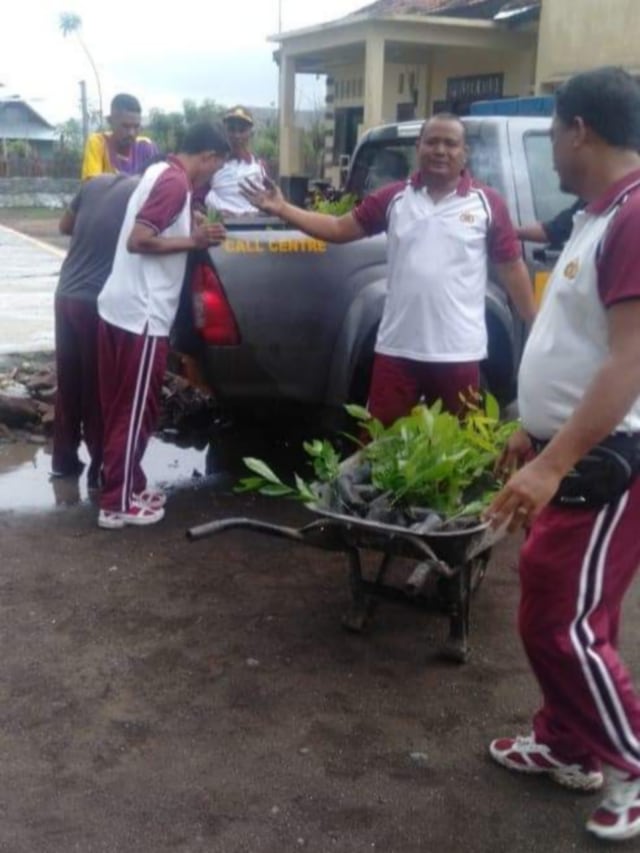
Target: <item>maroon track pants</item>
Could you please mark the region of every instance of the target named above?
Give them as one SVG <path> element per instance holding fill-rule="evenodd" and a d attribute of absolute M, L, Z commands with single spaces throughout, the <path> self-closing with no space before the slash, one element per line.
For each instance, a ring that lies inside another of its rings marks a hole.
<path fill-rule="evenodd" d="M 78 473 L 80 466 L 78 451 L 81 440 L 85 440 L 91 459 L 91 464 L 88 474 L 89 484 L 97 483 L 102 461 L 102 420 L 99 391 L 97 357 L 97 339 L 98 317 L 95 302 L 60 296 L 55 298 L 55 334 L 57 385 L 53 439 L 52 469 L 55 474 L 70 475 Z"/>
<path fill-rule="evenodd" d="M 561 759 L 592 765 L 600 761 L 640 777 L 640 701 L 617 651 L 621 601 L 640 564 L 640 537 L 637 530 L 640 513 L 640 477 L 626 494 L 599 510 L 580 510 L 548 507 L 536 518 L 521 552 L 521 593 L 519 625 L 524 646 L 543 694 L 543 706 L 534 719 L 535 739 L 548 745 Z"/>
<path fill-rule="evenodd" d="M 128 511 L 132 494 L 146 489 L 146 478 L 140 464 L 151 435 L 157 424 L 162 383 L 168 354 L 168 338 L 132 333 L 109 324 L 100 319 L 98 334 L 100 394 L 104 422 L 103 485 L 100 501 L 101 509 L 119 512 Z"/>
<path fill-rule="evenodd" d="M 423 396 L 427 405 L 433 404 L 437 399 L 441 399 L 445 410 L 458 414 L 463 408 L 461 397 L 479 389 L 479 367 L 477 362 L 459 363 L 423 362 L 375 353 L 368 404 L 368 408 L 372 416 L 380 420 L 386 426 L 409 413 Z"/>

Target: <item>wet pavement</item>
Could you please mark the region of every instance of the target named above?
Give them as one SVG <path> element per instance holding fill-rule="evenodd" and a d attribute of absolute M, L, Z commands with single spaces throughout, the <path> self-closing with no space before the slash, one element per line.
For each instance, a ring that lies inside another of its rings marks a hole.
<path fill-rule="evenodd" d="M 49 442 L 42 444 L 29 441 L 0 443 L 0 510 L 27 511 L 50 509 L 61 504 L 68 505 L 89 499 L 86 482 L 86 470 L 80 478 L 51 478 L 51 447 Z M 190 486 L 199 486 L 206 477 L 208 450 L 192 447 L 182 448 L 154 437 L 151 441 L 144 460 L 144 467 L 151 484 L 167 487 L 172 491 Z M 79 455 L 83 462 L 88 463 L 88 455 L 83 445 Z M 214 481 L 215 474 L 207 480 Z"/>
<path fill-rule="evenodd" d="M 232 493 L 245 454 L 263 457 L 282 475 L 299 466 L 301 434 L 282 424 L 271 432 L 258 425 L 233 425 L 183 448 L 154 438 L 144 463 L 151 481 L 171 485 L 166 518 L 151 529 L 98 530 L 83 480 L 49 482 L 49 445 L 23 442 L 0 445 L 0 739 L 3 781 L 0 787 L 0 853 L 393 853 L 569 853 L 604 849 L 584 832 L 583 822 L 599 799 L 559 789 L 545 779 L 515 776 L 491 764 L 485 751 L 490 738 L 527 732 L 540 698 L 514 630 L 518 593 L 516 538 L 501 543 L 472 607 L 472 660 L 464 666 L 443 663 L 437 652 L 447 630 L 444 616 L 388 602 L 380 603 L 372 631 L 356 636 L 341 629 L 341 617 L 350 602 L 346 557 L 240 531 L 189 545 L 185 529 L 215 519 L 242 515 L 299 527 L 313 517 L 295 502 Z M 635 588 L 626 600 L 622 647 L 633 670 L 640 671 L 640 594 Z M 640 850 L 640 842 L 630 842 L 624 850 Z"/>
<path fill-rule="evenodd" d="M 27 352 L 53 349 L 53 297 L 61 264 L 65 254 L 64 250 L 19 233 L 0 224 L 0 353 Z"/>

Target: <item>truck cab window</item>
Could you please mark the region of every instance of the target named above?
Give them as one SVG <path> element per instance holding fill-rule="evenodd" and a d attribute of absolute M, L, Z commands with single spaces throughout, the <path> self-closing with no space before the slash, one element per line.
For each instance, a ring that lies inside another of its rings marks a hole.
<path fill-rule="evenodd" d="M 415 169 L 416 157 L 414 141 L 410 140 L 405 144 L 394 141 L 373 143 L 364 146 L 359 150 L 351 174 L 351 179 L 347 189 L 361 198 L 392 182 L 406 180 Z"/>
<path fill-rule="evenodd" d="M 558 177 L 553 167 L 551 139 L 548 133 L 529 132 L 524 135 L 523 141 L 527 162 L 534 208 L 536 219 L 542 222 L 550 221 L 559 213 L 574 204 L 576 200 L 575 196 L 560 191 Z"/>

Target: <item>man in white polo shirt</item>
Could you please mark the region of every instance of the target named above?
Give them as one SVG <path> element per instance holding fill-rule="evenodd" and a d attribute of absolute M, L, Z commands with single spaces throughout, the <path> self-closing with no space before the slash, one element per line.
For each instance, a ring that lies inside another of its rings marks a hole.
<path fill-rule="evenodd" d="M 98 362 L 104 426 L 103 478 L 98 525 L 108 529 L 119 529 L 127 525 L 146 525 L 155 523 L 163 518 L 165 498 L 163 492 L 148 490 L 141 460 L 156 422 L 168 349 L 168 336 L 176 314 L 189 250 L 206 248 L 223 240 L 226 233 L 222 225 L 205 223 L 192 227 L 191 188 L 206 182 L 225 161 L 229 149 L 223 127 L 202 123 L 188 128 L 178 154 L 148 168 L 130 199 L 119 237 L 111 273 L 99 297 Z"/>
<path fill-rule="evenodd" d="M 251 202 L 313 236 L 330 242 L 345 243 L 384 231 L 388 233 L 388 293 L 375 348 L 375 358 L 368 405 L 372 415 L 387 424 L 408 413 L 422 396 L 429 404 L 439 398 L 447 409 L 457 413 L 462 407 L 461 398 L 479 387 L 479 363 L 487 354 L 485 307 L 489 260 L 496 264 L 496 272 L 526 322 L 532 321 L 535 311 L 532 289 L 519 244 L 504 201 L 496 191 L 475 182 L 467 172 L 464 126 L 458 117 L 440 113 L 425 122 L 417 146 L 419 170 L 407 181 L 393 182 L 368 196 L 351 213 L 338 217 L 302 210 L 285 202 L 279 190 L 270 183 L 265 190 L 253 185 L 244 191 Z"/>
<path fill-rule="evenodd" d="M 538 454 L 512 477 L 489 511 L 497 525 L 511 518 L 511 528 L 530 527 L 520 560 L 521 596 L 519 626 L 523 643 L 544 697 L 529 736 L 494 740 L 489 749 L 494 759 L 507 768 L 524 773 L 547 773 L 555 782 L 570 788 L 593 791 L 603 785 L 602 765 L 607 771 L 609 787 L 604 800 L 587 822 L 587 829 L 603 840 L 619 841 L 640 834 L 640 699 L 617 652 L 621 601 L 640 564 L 640 218 L 640 86 L 622 69 L 603 68 L 576 75 L 557 91 L 553 133 L 554 162 L 563 188 L 586 200 L 587 208 L 576 214 L 572 234 L 556 266 L 524 352 L 519 379 L 519 401 L 523 430 L 513 437 L 504 460 L 508 468 Z"/>
<path fill-rule="evenodd" d="M 231 149 L 229 158 L 225 164 L 213 177 L 210 190 L 206 196 L 205 203 L 208 210 L 216 210 L 224 215 L 234 217 L 258 213 L 257 209 L 241 193 L 239 188 L 242 182 L 248 179 L 262 181 L 266 175 L 264 164 L 251 152 L 251 143 L 254 127 L 253 117 L 249 110 L 241 106 L 234 106 L 222 117 Z"/>

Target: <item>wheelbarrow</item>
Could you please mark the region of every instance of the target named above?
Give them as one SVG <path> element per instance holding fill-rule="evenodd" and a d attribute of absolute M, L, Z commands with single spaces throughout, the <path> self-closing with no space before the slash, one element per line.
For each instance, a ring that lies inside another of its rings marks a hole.
<path fill-rule="evenodd" d="M 440 652 L 445 658 L 459 663 L 466 662 L 470 656 L 469 633 L 470 599 L 484 578 L 492 546 L 504 535 L 504 529 L 492 530 L 488 523 L 482 522 L 462 530 L 445 530 L 419 534 L 403 527 L 341 514 L 317 502 L 306 505 L 319 518 L 299 528 L 278 525 L 255 519 L 239 517 L 222 519 L 191 528 L 187 532 L 187 539 L 195 541 L 231 530 L 246 530 L 284 539 L 304 545 L 345 554 L 348 559 L 351 606 L 343 618 L 343 626 L 350 631 L 361 632 L 370 625 L 376 603 L 380 599 L 389 599 L 415 605 L 424 609 L 444 611 L 449 616 L 449 632 Z M 395 558 L 406 558 L 416 563 L 402 586 L 384 583 Z M 364 577 L 362 566 L 362 551 L 374 552 L 379 555 L 379 564 L 372 580 Z M 435 594 L 427 594 L 428 581 L 435 576 Z"/>

